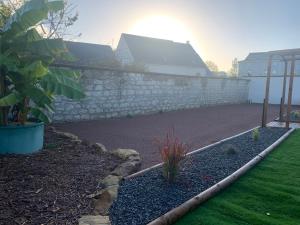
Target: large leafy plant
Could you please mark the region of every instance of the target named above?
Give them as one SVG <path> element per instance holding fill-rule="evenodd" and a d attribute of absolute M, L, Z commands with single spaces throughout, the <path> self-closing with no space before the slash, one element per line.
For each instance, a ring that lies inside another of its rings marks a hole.
<path fill-rule="evenodd" d="M 61 0 L 32 0 L 26 2 L 12 15 L 8 18 L 0 31 L 0 97 L 0 125 L 6 125 L 8 122 L 8 115 L 15 115 L 14 121 L 24 125 L 30 115 L 41 121 L 49 122 L 48 112 L 52 112 L 53 108 L 52 103 L 54 99 L 54 95 L 62 95 L 74 99 L 79 99 L 85 96 L 78 82 L 79 74 L 71 70 L 64 68 L 55 68 L 51 66 L 55 60 L 72 60 L 62 39 L 44 39 L 38 32 L 36 28 L 42 20 L 46 19 L 50 13 L 54 13 L 63 9 L 65 3 Z"/>

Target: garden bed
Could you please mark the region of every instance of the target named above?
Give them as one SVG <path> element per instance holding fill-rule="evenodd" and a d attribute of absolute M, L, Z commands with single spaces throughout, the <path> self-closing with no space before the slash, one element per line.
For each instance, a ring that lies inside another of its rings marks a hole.
<path fill-rule="evenodd" d="M 71 135 L 67 136 L 56 132 L 52 129 L 46 127 L 44 149 L 37 153 L 30 155 L 0 155 L 0 224 L 30 224 L 34 225 L 41 224 L 78 224 L 78 218 L 82 215 L 91 214 L 93 209 L 92 200 L 86 196 L 97 191 L 98 182 L 106 176 L 121 163 L 120 159 L 102 151 L 100 146 L 90 144 L 84 141 L 83 142 Z"/>
<path fill-rule="evenodd" d="M 272 144 L 284 134 L 288 130 L 284 128 L 259 128 L 260 137 L 256 142 L 252 136 L 252 132 L 246 133 L 214 146 L 209 147 L 205 151 L 201 151 L 188 155 L 186 159 L 182 162 L 182 169 L 176 181 L 172 184 L 168 184 L 162 176 L 162 168 L 158 167 L 147 171 L 137 176 L 126 180 L 121 183 L 117 200 L 114 203 L 110 210 L 110 218 L 113 225 L 128 224 L 143 225 L 150 222 L 174 208 L 180 205 L 196 195 L 217 183 L 234 172 Z"/>

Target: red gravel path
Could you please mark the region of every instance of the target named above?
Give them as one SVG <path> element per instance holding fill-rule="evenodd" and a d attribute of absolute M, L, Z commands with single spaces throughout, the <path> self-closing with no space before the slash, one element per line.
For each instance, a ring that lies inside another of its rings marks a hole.
<path fill-rule="evenodd" d="M 191 146 L 191 150 L 196 149 L 259 125 L 261 121 L 262 105 L 256 104 L 238 104 L 236 105 L 230 105 L 216 106 L 168 112 L 160 114 L 137 116 L 130 118 L 124 118 L 90 121 L 86 121 L 58 124 L 54 124 L 57 129 L 70 132 L 78 135 L 81 139 L 85 139 L 94 142 L 99 142 L 105 145 L 108 149 L 121 148 L 130 148 L 135 149 L 140 152 L 143 162 L 142 167 L 145 168 L 160 162 L 160 155 L 157 148 L 154 143 L 155 138 L 162 138 L 170 129 L 175 128 L 175 134 Z M 269 122 L 278 116 L 279 106 L 270 106 L 268 116 Z"/>

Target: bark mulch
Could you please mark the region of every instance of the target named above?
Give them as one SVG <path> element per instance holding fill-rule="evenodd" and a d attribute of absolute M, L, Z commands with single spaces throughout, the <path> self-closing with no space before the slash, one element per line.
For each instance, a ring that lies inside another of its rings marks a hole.
<path fill-rule="evenodd" d="M 30 224 L 34 225 L 47 224 L 78 224 L 77 220 L 81 215 L 90 214 L 92 211 L 92 200 L 86 197 L 97 189 L 98 182 L 106 176 L 120 163 L 119 159 L 109 154 L 102 152 L 94 146 L 84 142 L 65 137 L 54 132 L 53 129 L 46 128 L 44 149 L 37 153 L 29 155 L 0 155 L 0 225 Z"/>

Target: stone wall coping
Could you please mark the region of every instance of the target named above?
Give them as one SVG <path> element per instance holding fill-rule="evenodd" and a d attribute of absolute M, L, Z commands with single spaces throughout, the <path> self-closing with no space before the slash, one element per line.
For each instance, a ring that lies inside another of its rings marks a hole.
<path fill-rule="evenodd" d="M 219 79 L 238 80 L 243 80 L 249 82 L 250 82 L 250 80 L 246 78 L 236 77 L 216 76 L 201 76 L 193 75 L 195 76 L 180 74 L 169 74 L 152 72 L 144 71 L 140 71 L 130 70 L 118 68 L 113 68 L 101 66 L 97 66 L 77 65 L 63 64 L 55 63 L 57 64 L 53 64 L 53 66 L 58 67 L 66 67 L 74 69 L 83 70 L 92 70 L 109 71 L 113 72 L 130 73 L 140 74 L 151 75 L 158 75 L 163 76 L 176 77 L 193 78 L 198 78 Z"/>

